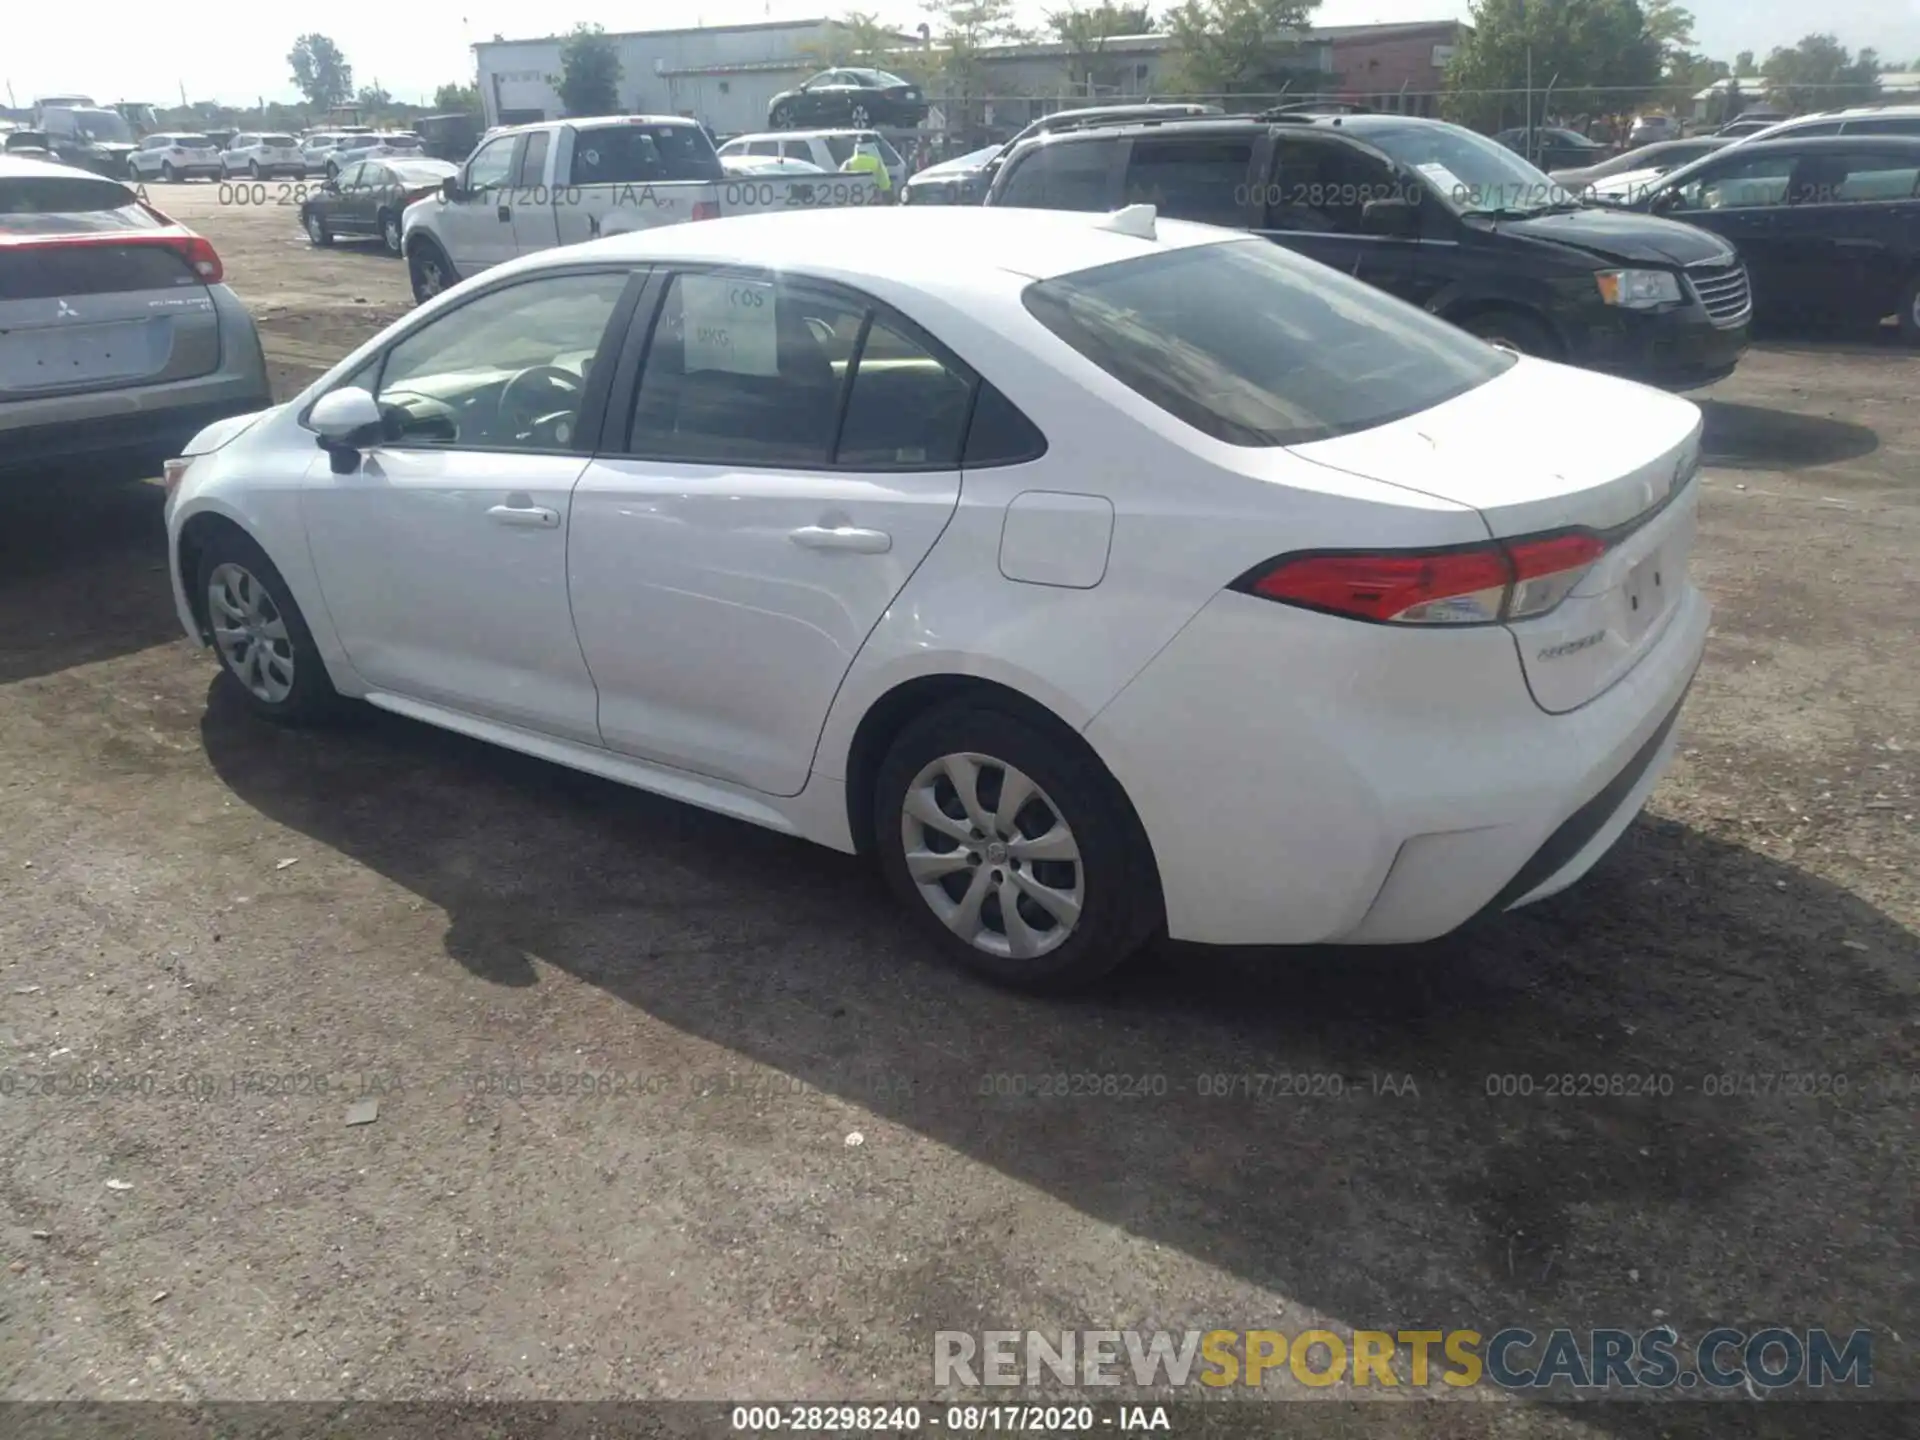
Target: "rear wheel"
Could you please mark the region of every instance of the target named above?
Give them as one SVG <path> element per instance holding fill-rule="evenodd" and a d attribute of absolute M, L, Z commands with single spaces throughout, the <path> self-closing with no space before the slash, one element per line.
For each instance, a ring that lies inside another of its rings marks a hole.
<path fill-rule="evenodd" d="M 391 254 L 397 256 L 402 255 L 402 238 L 400 217 L 392 212 L 383 210 L 378 217 L 379 229 L 387 250 Z"/>
<path fill-rule="evenodd" d="M 1550 359 L 1559 357 L 1559 347 L 1552 334 L 1543 323 L 1519 312 L 1506 310 L 1485 310 L 1467 316 L 1458 323 L 1465 329 L 1491 344 L 1500 345 L 1524 355 Z"/>
<path fill-rule="evenodd" d="M 949 958 L 998 983 L 1029 990 L 1059 992 L 1087 985 L 1110 971 L 1143 943 L 1159 923 L 1158 886 L 1142 835 L 1118 786 L 1068 740 L 1018 715 L 962 701 L 928 712 L 901 732 L 882 763 L 875 790 L 874 833 L 887 883 L 936 946 Z"/>
<path fill-rule="evenodd" d="M 791 112 L 786 106 L 776 106 L 769 115 L 769 127 L 776 130 L 790 128 Z"/>
<path fill-rule="evenodd" d="M 316 724 L 336 715 L 341 705 L 310 632 L 282 576 L 252 538 L 235 529 L 221 529 L 201 550 L 198 577 L 199 592 L 225 676 L 236 685 L 247 708 L 264 718 L 288 725 Z"/>
<path fill-rule="evenodd" d="M 143 179 L 142 173 L 137 164 L 130 159 L 127 164 L 127 171 L 129 179 L 138 185 Z"/>
<path fill-rule="evenodd" d="M 457 282 L 457 277 L 442 248 L 429 237 L 422 236 L 414 241 L 408 253 L 410 282 L 416 302 L 424 303 Z"/>
<path fill-rule="evenodd" d="M 257 181 L 261 179 L 262 173 L 258 161 L 250 159 L 248 163 L 248 174 L 251 179 Z"/>
<path fill-rule="evenodd" d="M 312 244 L 323 247 L 333 244 L 333 236 L 323 217 L 316 211 L 310 209 L 305 218 L 304 226 Z"/>
<path fill-rule="evenodd" d="M 868 106 L 862 102 L 856 102 L 852 108 L 849 117 L 851 125 L 856 128 L 869 128 L 871 124 L 871 112 Z"/>

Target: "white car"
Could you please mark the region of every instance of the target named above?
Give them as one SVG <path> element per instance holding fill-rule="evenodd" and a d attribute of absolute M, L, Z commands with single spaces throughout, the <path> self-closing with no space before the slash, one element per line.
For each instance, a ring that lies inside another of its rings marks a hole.
<path fill-rule="evenodd" d="M 310 722 L 352 699 L 843 850 L 870 853 L 936 945 L 1003 983 L 1062 989 L 1102 973 L 1155 934 L 1212 943 L 1418 941 L 1566 888 L 1596 862 L 1637 814 L 1672 753 L 1679 708 L 1702 653 L 1709 606 L 1688 579 L 1701 425 L 1695 405 L 1640 385 L 1505 352 L 1339 272 L 1239 232 L 1160 220 L 1142 205 L 1110 216 L 988 208 L 778 214 L 656 229 L 538 253 L 501 265 L 422 304 L 283 407 L 208 428 L 167 468 L 169 557 L 179 617 L 263 718 Z"/>
<path fill-rule="evenodd" d="M 910 166 L 884 137 L 871 130 L 841 130 L 785 131 L 735 136 L 717 148 L 723 164 L 737 157 L 769 159 L 781 158 L 809 163 L 826 172 L 839 172 L 861 143 L 873 144 L 888 172 L 892 188 L 897 191 L 907 184 Z"/>
<path fill-rule="evenodd" d="M 145 136 L 127 156 L 128 177 L 137 182 L 156 179 L 171 183 L 189 180 L 196 176 L 216 180 L 224 177 L 222 154 L 211 138 L 200 133 L 169 132 Z"/>
<path fill-rule="evenodd" d="M 253 179 L 269 178 L 276 175 L 305 177 L 306 161 L 298 140 L 289 133 L 242 133 L 236 135 L 222 155 L 223 174 L 227 177 L 244 174 Z"/>
<path fill-rule="evenodd" d="M 792 175 L 820 175 L 828 173 L 819 166 L 805 160 L 768 156 L 732 154 L 719 156 L 722 167 L 729 176 Z"/>

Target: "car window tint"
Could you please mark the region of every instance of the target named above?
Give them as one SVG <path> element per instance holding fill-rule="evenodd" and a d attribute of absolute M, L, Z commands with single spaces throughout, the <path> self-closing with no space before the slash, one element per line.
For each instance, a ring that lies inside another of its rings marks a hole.
<path fill-rule="evenodd" d="M 859 353 L 835 458 L 837 465 L 858 469 L 949 468 L 958 466 L 972 398 L 973 378 L 948 365 L 899 328 L 877 318 L 871 324 Z"/>
<path fill-rule="evenodd" d="M 866 309 L 798 281 L 739 274 L 677 274 L 663 298 L 642 371 L 627 448 L 634 454 L 708 463 L 817 467 L 829 464 L 847 366 L 857 344 Z"/>
<path fill-rule="evenodd" d="M 467 187 L 475 191 L 507 186 L 512 171 L 514 151 L 520 137 L 516 135 L 499 137 L 485 145 L 472 157 L 468 167 Z"/>
<path fill-rule="evenodd" d="M 785 158 L 812 163 L 812 153 L 809 143 L 805 141 L 785 141 L 779 147 L 779 153 Z M 775 153 L 770 147 L 767 153 Z"/>
<path fill-rule="evenodd" d="M 377 393 L 390 440 L 411 445 L 492 446 L 553 450 L 577 449 L 577 424 L 587 371 L 629 277 L 622 271 L 542 277 L 481 296 L 427 323 L 388 350 Z"/>
<path fill-rule="evenodd" d="M 44 175 L 16 175 L 0 178 L 0 235 L 49 234 L 154 229 L 163 223 L 141 205 L 133 191 L 119 181 L 77 174 L 52 173 Z"/>
<path fill-rule="evenodd" d="M 1920 135 L 1920 116 L 1882 116 L 1845 122 L 1841 132 L 1850 135 L 1863 134 Z"/>
<path fill-rule="evenodd" d="M 1126 171 L 1125 204 L 1153 204 L 1159 213 L 1174 218 L 1229 226 L 1241 224 L 1252 148 L 1250 138 L 1135 138 Z"/>
<path fill-rule="evenodd" d="M 1797 165 L 1789 183 L 1787 199 L 1788 204 L 1852 204 L 1912 199 L 1920 176 L 1920 165 L 1907 163 L 1907 157 L 1867 151 L 1807 157 Z"/>
<path fill-rule="evenodd" d="M 996 203 L 1006 206 L 1099 212 L 1111 209 L 1109 179 L 1117 142 L 1110 140 L 1085 140 L 1042 145 L 1028 152 L 1013 168 Z"/>
<path fill-rule="evenodd" d="M 1397 182 L 1391 168 L 1377 158 L 1347 144 L 1280 137 L 1276 142 L 1272 177 L 1266 189 L 1266 225 L 1270 229 L 1362 234 L 1364 205 L 1373 199 L 1404 198 L 1405 190 Z"/>
<path fill-rule="evenodd" d="M 569 183 L 575 185 L 600 184 L 639 184 L 694 180 L 724 180 L 725 172 L 704 132 L 693 124 L 624 124 L 581 130 L 574 137 Z"/>
<path fill-rule="evenodd" d="M 1258 239 L 1188 247 L 1035 282 L 1022 293 L 1027 310 L 1075 351 L 1150 402 L 1206 435 L 1242 447 L 1299 444 L 1373 427 L 1425 410 L 1483 384 L 1515 363 L 1513 357 L 1358 280 Z"/>
<path fill-rule="evenodd" d="M 822 138 L 835 165 L 843 164 L 855 152 L 855 143 L 852 137 L 844 135 L 831 135 Z"/>
<path fill-rule="evenodd" d="M 1775 152 L 1758 156 L 1734 157 L 1723 163 L 1712 165 L 1679 188 L 1682 206 L 1688 209 L 1724 209 L 1766 207 L 1782 204 L 1798 157 L 1790 152 Z"/>
<path fill-rule="evenodd" d="M 1036 458 L 1046 451 L 1046 439 L 1027 417 L 996 388 L 981 380 L 975 400 L 962 458 L 964 467 L 978 467 L 1016 463 Z"/>
<path fill-rule="evenodd" d="M 540 131 L 529 134 L 517 168 L 517 187 L 523 189 L 531 188 L 543 184 L 550 139 L 550 132 Z"/>

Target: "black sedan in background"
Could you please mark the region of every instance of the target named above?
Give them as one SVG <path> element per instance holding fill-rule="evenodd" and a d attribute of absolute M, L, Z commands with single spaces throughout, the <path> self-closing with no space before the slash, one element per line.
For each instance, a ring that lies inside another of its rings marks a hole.
<path fill-rule="evenodd" d="M 1905 340 L 1920 345 L 1920 136 L 1842 135 L 1748 141 L 1726 148 L 1660 179 L 1629 207 L 1717 232 L 1737 247 L 1750 274 L 1754 317 L 1758 323 L 1875 325 L 1896 314 Z"/>
<path fill-rule="evenodd" d="M 301 208 L 302 224 L 314 245 L 331 245 L 336 238 L 378 237 L 393 255 L 401 254 L 401 217 L 408 205 L 438 191 L 445 179 L 458 173 L 459 166 L 438 159 L 409 157 L 364 161 L 347 166 L 337 178 L 327 181 L 308 196 Z"/>
<path fill-rule="evenodd" d="M 1613 149 L 1575 131 L 1558 127 L 1535 126 L 1530 133 L 1523 127 L 1501 131 L 1493 137 L 1500 144 L 1530 160 L 1542 171 L 1583 168 L 1599 164 L 1617 153 Z"/>
<path fill-rule="evenodd" d="M 817 73 L 796 89 L 776 95 L 769 105 L 768 127 L 775 130 L 822 126 L 914 128 L 924 120 L 929 106 L 919 85 L 889 72 L 868 68 L 842 68 Z"/>

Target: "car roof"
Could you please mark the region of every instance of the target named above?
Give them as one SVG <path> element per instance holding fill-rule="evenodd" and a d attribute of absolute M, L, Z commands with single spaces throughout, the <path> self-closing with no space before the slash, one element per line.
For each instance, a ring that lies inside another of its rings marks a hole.
<path fill-rule="evenodd" d="M 1247 241 L 1241 233 L 1181 221 L 1158 220 L 1155 239 L 1147 239 L 1108 228 L 1105 214 L 1013 208 L 911 207 L 854 208 L 738 216 L 691 225 L 659 227 L 542 252 L 511 264 L 517 269 L 567 263 L 586 257 L 744 266 L 793 271 L 861 286 L 878 282 L 958 300 L 985 287 L 1064 274 L 1197 245 Z"/>
<path fill-rule="evenodd" d="M 105 179 L 122 184 L 118 177 L 103 177 L 92 171 L 56 162 L 0 152 L 0 178 L 15 178 L 39 176 L 83 177 L 93 179 Z"/>
<path fill-rule="evenodd" d="M 1797 136 L 1786 135 L 1721 148 L 1717 153 L 1730 153 L 1736 149 L 1742 155 L 1789 150 L 1855 150 L 1865 147 L 1878 149 L 1907 150 L 1920 157 L 1920 135 L 1876 134 Z"/>

